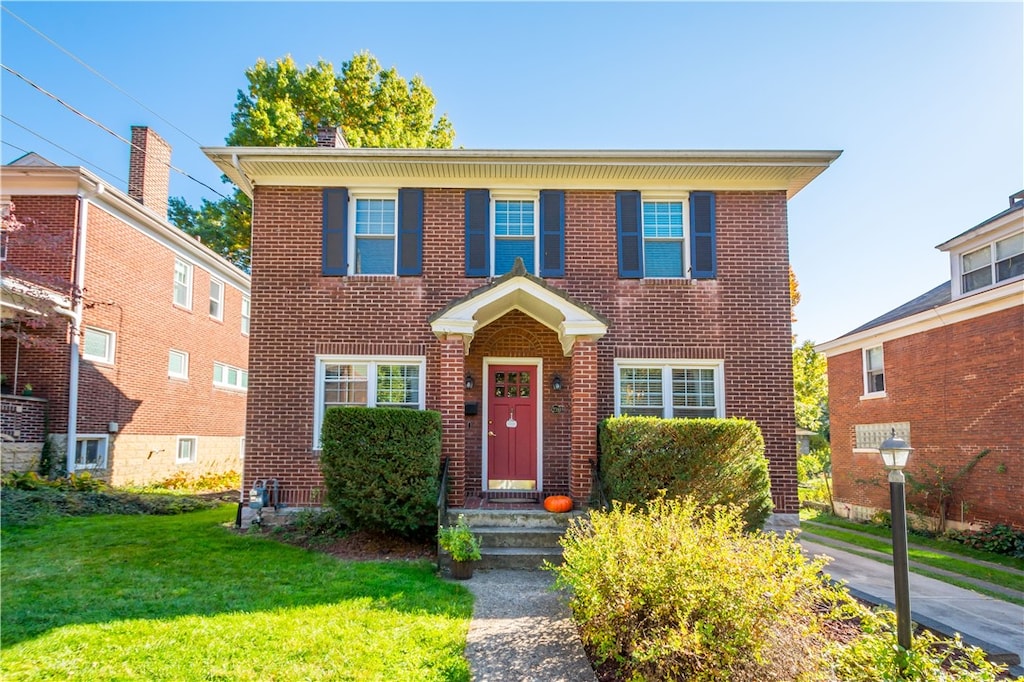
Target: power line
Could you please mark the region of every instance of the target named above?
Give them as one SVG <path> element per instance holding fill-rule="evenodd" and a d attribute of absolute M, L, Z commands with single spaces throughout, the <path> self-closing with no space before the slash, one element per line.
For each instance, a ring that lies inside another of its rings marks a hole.
<path fill-rule="evenodd" d="M 1 118 L 33 135 L 39 139 L 49 144 L 83 162 L 100 172 L 117 181 L 127 184 L 126 180 L 98 166 L 92 162 L 49 139 L 37 132 L 12 119 L 4 114 L 0 114 Z M 14 144 L 7 143 L 10 146 L 20 150 Z M 24 149 L 25 153 L 30 153 Z"/>
<path fill-rule="evenodd" d="M 0 68 L 2 68 L 60 104 L 76 115 L 101 129 L 140 152 L 144 153 L 146 151 L 101 123 L 61 99 L 56 95 L 48 91 L 25 76 L 5 64 L 0 63 Z M 225 195 L 181 169 L 167 162 L 162 162 L 170 169 L 184 176 L 215 193 L 222 198 L 227 199 Z"/>
<path fill-rule="evenodd" d="M 6 6 L 2 6 L 2 9 L 38 35 L 68 56 L 112 87 L 186 137 L 197 145 L 201 147 L 202 143 L 146 105 L 85 62 L 38 29 L 16 14 Z"/>

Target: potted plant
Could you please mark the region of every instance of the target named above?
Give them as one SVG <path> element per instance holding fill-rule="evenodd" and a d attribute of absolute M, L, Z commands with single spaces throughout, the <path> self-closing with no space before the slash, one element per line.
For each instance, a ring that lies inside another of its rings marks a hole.
<path fill-rule="evenodd" d="M 452 577 L 461 580 L 472 578 L 473 563 L 481 558 L 479 539 L 473 535 L 464 515 L 460 514 L 455 525 L 446 527 L 442 526 L 439 530 L 438 537 L 440 547 L 451 555 L 452 561 Z"/>
<path fill-rule="evenodd" d="M 22 396 L 32 396 L 33 392 L 33 387 L 31 383 L 27 383 L 23 385 Z"/>

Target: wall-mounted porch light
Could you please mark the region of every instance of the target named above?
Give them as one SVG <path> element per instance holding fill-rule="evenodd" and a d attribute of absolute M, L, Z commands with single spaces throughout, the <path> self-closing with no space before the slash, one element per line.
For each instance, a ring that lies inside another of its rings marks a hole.
<path fill-rule="evenodd" d="M 562 379 L 559 374 L 554 374 L 552 378 L 552 389 L 555 391 L 561 391 L 563 387 L 563 383 Z"/>
<path fill-rule="evenodd" d="M 472 375 L 467 373 L 465 379 L 464 385 L 466 390 L 472 390 L 475 386 L 475 381 Z"/>

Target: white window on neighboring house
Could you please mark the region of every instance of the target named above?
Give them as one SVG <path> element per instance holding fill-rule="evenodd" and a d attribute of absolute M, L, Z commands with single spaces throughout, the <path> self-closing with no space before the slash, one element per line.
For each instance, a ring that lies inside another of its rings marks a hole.
<path fill-rule="evenodd" d="M 213 383 L 215 387 L 242 390 L 247 390 L 248 382 L 248 373 L 246 370 L 222 363 L 215 362 L 213 368 Z"/>
<path fill-rule="evenodd" d="M 75 470 L 90 469 L 106 469 L 107 463 L 108 435 L 78 435 L 76 438 L 75 465 Z"/>
<path fill-rule="evenodd" d="M 243 296 L 241 302 L 241 330 L 242 334 L 248 336 L 250 328 L 250 315 L 251 317 L 250 308 L 251 305 L 249 296 Z"/>
<path fill-rule="evenodd" d="M 538 231 L 537 224 L 537 197 L 521 198 L 506 198 L 492 195 L 493 228 L 493 274 L 498 277 L 511 271 L 517 257 L 522 258 L 527 273 L 536 274 L 537 247 L 536 247 Z"/>
<path fill-rule="evenodd" d="M 396 271 L 397 193 L 384 196 L 364 196 L 353 195 L 351 203 L 351 223 L 354 227 L 350 243 L 354 257 L 351 259 L 350 274 L 377 274 L 394 275 Z"/>
<path fill-rule="evenodd" d="M 986 288 L 999 283 L 1024 276 L 1024 232 L 1020 232 L 961 255 L 961 291 L 966 293 Z"/>
<path fill-rule="evenodd" d="M 92 327 L 85 327 L 83 334 L 83 357 L 86 359 L 107 364 L 113 364 L 115 357 L 115 333 L 110 331 Z"/>
<path fill-rule="evenodd" d="M 884 394 L 885 390 L 885 381 L 883 347 L 880 346 L 864 349 L 863 353 L 864 373 L 864 391 L 865 395 Z"/>
<path fill-rule="evenodd" d="M 4 227 L 0 227 L 0 262 L 6 261 L 8 250 L 8 230 Z M 9 201 L 0 202 L 0 217 L 5 220 L 10 217 L 11 211 L 10 207 L 11 205 Z"/>
<path fill-rule="evenodd" d="M 180 436 L 177 438 L 176 459 L 176 463 L 180 464 L 195 463 L 197 455 L 197 444 L 198 438 L 194 436 Z"/>
<path fill-rule="evenodd" d="M 188 379 L 189 360 L 189 356 L 187 352 L 175 350 L 169 350 L 168 372 L 168 376 L 172 378 L 184 379 Z"/>
<path fill-rule="evenodd" d="M 192 281 L 193 269 L 192 265 L 180 259 L 176 259 L 174 270 L 174 287 L 173 300 L 174 304 L 186 309 L 191 310 L 192 304 Z"/>
<path fill-rule="evenodd" d="M 209 313 L 211 318 L 218 320 L 223 319 L 224 297 L 224 284 L 217 279 L 211 279 L 210 283 L 209 306 Z"/>
<path fill-rule="evenodd" d="M 681 278 L 686 274 L 687 255 L 685 247 L 685 235 L 688 228 L 686 216 L 685 204 L 684 200 L 649 200 L 645 195 L 642 206 L 642 222 L 644 257 L 644 276 L 651 278 Z"/>
<path fill-rule="evenodd" d="M 319 449 L 320 429 L 324 414 L 328 408 L 336 406 L 397 407 L 413 409 L 425 409 L 425 359 L 421 357 L 357 357 L 319 356 L 317 360 L 317 378 L 314 411 L 314 449 Z"/>
<path fill-rule="evenodd" d="M 617 360 L 615 365 L 616 379 L 615 414 L 622 416 L 651 416 L 665 418 L 703 418 L 724 417 L 723 366 L 721 361 L 673 360 L 669 361 Z"/>

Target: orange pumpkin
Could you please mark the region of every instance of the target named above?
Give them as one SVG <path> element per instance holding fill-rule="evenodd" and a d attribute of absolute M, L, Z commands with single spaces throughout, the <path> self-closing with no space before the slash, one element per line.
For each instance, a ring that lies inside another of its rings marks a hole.
<path fill-rule="evenodd" d="M 571 511 L 573 507 L 573 503 L 571 497 L 560 495 L 548 496 L 544 501 L 544 508 L 548 511 L 554 513 L 563 513 Z"/>

